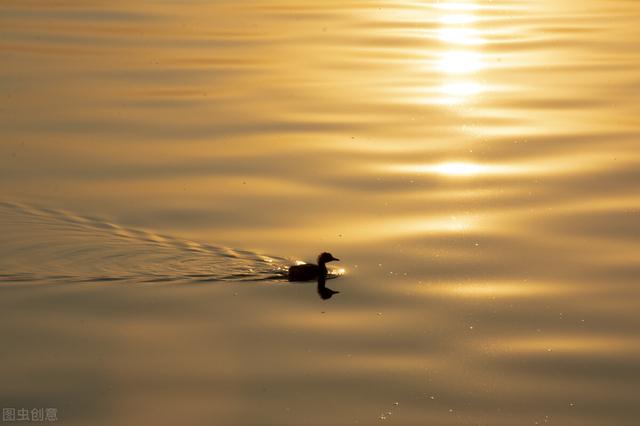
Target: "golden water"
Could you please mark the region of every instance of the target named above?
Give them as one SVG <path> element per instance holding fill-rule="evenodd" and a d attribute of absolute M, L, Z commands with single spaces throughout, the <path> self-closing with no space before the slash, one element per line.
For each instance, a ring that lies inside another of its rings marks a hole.
<path fill-rule="evenodd" d="M 0 334 L 0 402 L 3 407 L 57 407 L 60 424 L 137 425 L 141 424 L 282 425 L 635 425 L 640 417 L 639 262 L 640 238 L 640 3 L 631 0 L 357 1 L 52 1 L 7 0 L 0 4 Z M 314 284 L 287 284 L 278 273 L 290 260 L 311 260 L 324 249 L 341 258 L 345 274 L 329 284 L 341 292 L 326 302 L 317 297 Z"/>

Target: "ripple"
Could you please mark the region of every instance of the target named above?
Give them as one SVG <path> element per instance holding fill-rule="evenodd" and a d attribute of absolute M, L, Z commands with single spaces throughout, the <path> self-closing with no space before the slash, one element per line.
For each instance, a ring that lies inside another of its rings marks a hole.
<path fill-rule="evenodd" d="M 64 211 L 2 201 L 0 205 L 0 223 L 3 227 L 4 240 L 1 264 L 3 273 L 0 277 L 1 282 L 48 281 L 85 282 L 198 282 L 235 281 L 285 281 L 290 260 L 232 248 L 199 243 L 143 230 L 124 227 L 101 219 L 78 215 Z"/>

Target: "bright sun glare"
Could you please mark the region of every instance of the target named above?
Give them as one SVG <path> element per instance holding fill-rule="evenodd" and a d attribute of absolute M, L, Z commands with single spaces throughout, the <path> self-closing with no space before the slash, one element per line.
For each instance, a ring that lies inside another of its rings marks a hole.
<path fill-rule="evenodd" d="M 481 90 L 481 86 L 475 83 L 471 82 L 460 82 L 458 83 L 452 83 L 446 84 L 441 87 L 441 92 L 446 95 L 458 97 L 467 96 L 478 94 Z"/>
<path fill-rule="evenodd" d="M 437 38 L 447 46 L 442 52 L 436 65 L 440 71 L 446 78 L 440 88 L 440 92 L 443 96 L 438 102 L 444 104 L 458 104 L 466 101 L 466 99 L 481 92 L 482 88 L 480 84 L 472 80 L 470 75 L 482 70 L 484 65 L 481 53 L 476 47 L 486 43 L 480 31 L 472 26 L 477 20 L 475 13 L 479 6 L 471 2 L 447 2 L 437 3 L 436 8 L 446 11 L 440 19 L 441 26 L 436 33 Z"/>
<path fill-rule="evenodd" d="M 460 162 L 448 162 L 450 163 L 445 163 L 434 166 L 432 170 L 438 174 L 454 176 L 468 176 L 480 174 L 487 171 L 487 167 L 479 164 Z"/>
<path fill-rule="evenodd" d="M 441 58 L 439 65 L 439 68 L 444 72 L 450 74 L 459 74 L 472 73 L 480 70 L 482 66 L 480 55 L 476 52 L 454 51 L 444 52 Z"/>
<path fill-rule="evenodd" d="M 475 29 L 467 28 L 446 27 L 439 29 L 438 36 L 441 41 L 453 44 L 468 45 L 474 45 L 483 44 L 484 42 Z"/>
<path fill-rule="evenodd" d="M 433 164 L 411 165 L 402 166 L 402 170 L 408 172 L 435 174 L 444 176 L 457 177 L 468 177 L 480 175 L 492 175 L 506 173 L 513 173 L 514 171 L 512 167 L 504 165 L 498 165 L 494 164 L 490 165 L 467 162 L 443 162 L 445 163 Z"/>
<path fill-rule="evenodd" d="M 469 11 L 478 9 L 478 5 L 468 2 L 448 2 L 446 3 L 438 3 L 434 6 L 440 9 L 456 11 Z"/>
<path fill-rule="evenodd" d="M 453 14 L 449 15 L 445 15 L 440 20 L 443 25 L 467 25 L 475 22 L 476 20 L 475 16 L 470 14 Z"/>

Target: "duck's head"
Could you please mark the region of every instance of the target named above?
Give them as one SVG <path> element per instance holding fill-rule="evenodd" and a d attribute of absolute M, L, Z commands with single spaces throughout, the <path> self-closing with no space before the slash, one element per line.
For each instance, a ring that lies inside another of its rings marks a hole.
<path fill-rule="evenodd" d="M 322 252 L 318 257 L 318 264 L 322 264 L 333 261 L 339 261 L 339 259 L 334 257 L 333 255 L 327 252 Z"/>

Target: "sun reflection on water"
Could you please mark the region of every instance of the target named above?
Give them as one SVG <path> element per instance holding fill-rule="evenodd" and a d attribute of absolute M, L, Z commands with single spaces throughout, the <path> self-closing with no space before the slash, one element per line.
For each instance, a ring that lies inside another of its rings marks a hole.
<path fill-rule="evenodd" d="M 435 4 L 435 7 L 439 9 L 454 11 L 470 11 L 479 9 L 478 5 L 472 2 L 443 2 Z"/>
<path fill-rule="evenodd" d="M 441 18 L 440 21 L 443 25 L 464 25 L 473 23 L 477 20 L 475 16 L 470 14 L 449 14 L 451 15 L 446 15 Z"/>
<path fill-rule="evenodd" d="M 465 74 L 474 73 L 481 70 L 483 67 L 481 57 L 477 52 L 467 51 L 448 51 L 441 55 L 438 67 L 442 72 L 449 74 Z"/>
<path fill-rule="evenodd" d="M 440 90 L 443 94 L 454 97 L 462 97 L 476 95 L 482 91 L 482 86 L 476 83 L 470 82 L 460 82 L 456 83 L 451 83 L 442 85 Z"/>
<path fill-rule="evenodd" d="M 444 27 L 439 30 L 439 39 L 445 42 L 455 44 L 471 45 L 480 44 L 484 43 L 483 39 L 479 37 L 477 30 L 469 28 L 449 27 Z"/>
<path fill-rule="evenodd" d="M 441 26 L 437 33 L 439 40 L 449 46 L 465 46 L 463 51 L 456 47 L 444 49 L 440 56 L 437 67 L 441 73 L 445 75 L 445 80 L 438 91 L 443 95 L 439 103 L 444 104 L 460 104 L 470 97 L 482 92 L 482 87 L 479 83 L 468 78 L 461 79 L 461 76 L 477 73 L 484 68 L 483 58 L 479 51 L 471 48 L 485 43 L 478 30 L 470 25 L 477 21 L 477 16 L 472 12 L 477 9 L 477 5 L 470 2 L 447 2 L 438 4 L 437 8 L 449 11 L 460 11 L 464 13 L 448 13 L 440 18 Z"/>
<path fill-rule="evenodd" d="M 419 292 L 451 298 L 476 299 L 494 299 L 503 298 L 507 299 L 526 298 L 537 298 L 552 297 L 569 292 L 572 290 L 558 283 L 546 282 L 529 282 L 525 280 L 523 281 L 494 281 L 484 282 L 446 283 L 429 286 L 421 287 Z"/>
<path fill-rule="evenodd" d="M 514 167 L 506 165 L 488 164 L 481 164 L 469 162 L 446 162 L 437 164 L 426 164 L 404 165 L 398 168 L 405 172 L 435 174 L 444 176 L 459 177 L 468 177 L 482 175 L 489 175 L 502 174 L 516 171 Z"/>
<path fill-rule="evenodd" d="M 440 174 L 458 176 L 466 176 L 479 174 L 487 171 L 488 166 L 484 165 L 469 163 L 455 162 L 450 163 L 445 163 L 438 165 L 432 167 L 434 171 Z"/>

